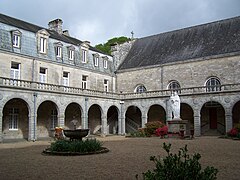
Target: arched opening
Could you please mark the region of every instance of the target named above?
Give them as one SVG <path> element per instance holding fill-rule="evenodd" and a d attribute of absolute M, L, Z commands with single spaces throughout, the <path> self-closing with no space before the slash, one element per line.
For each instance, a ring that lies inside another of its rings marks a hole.
<path fill-rule="evenodd" d="M 107 130 L 108 130 L 107 134 L 117 134 L 118 132 L 118 110 L 116 106 L 112 106 L 108 109 L 107 116 Z"/>
<path fill-rule="evenodd" d="M 88 115 L 88 126 L 90 130 L 90 133 L 93 134 L 101 134 L 102 127 L 101 124 L 101 107 L 98 105 L 95 104 L 93 105 L 89 108 Z"/>
<path fill-rule="evenodd" d="M 152 105 L 149 109 L 148 113 L 148 117 L 147 122 L 158 121 L 160 121 L 166 123 L 166 113 L 163 107 L 159 105 Z"/>
<path fill-rule="evenodd" d="M 80 105 L 76 103 L 70 103 L 67 107 L 65 111 L 65 125 L 66 129 L 74 129 L 74 124 L 76 124 L 76 127 L 77 129 L 82 128 L 82 121 L 81 123 L 82 118 L 80 117 L 82 117 L 82 113 Z M 72 122 L 72 121 L 76 121 L 77 122 Z"/>
<path fill-rule="evenodd" d="M 125 129 L 126 133 L 128 133 L 136 131 L 141 127 L 141 115 L 142 117 L 140 109 L 136 106 L 131 106 L 129 107 L 128 107 L 125 117 Z"/>
<path fill-rule="evenodd" d="M 225 113 L 224 109 L 220 103 L 214 101 L 210 101 L 206 103 L 205 103 L 202 108 L 201 111 L 201 134 L 204 135 L 217 135 L 224 134 L 225 132 Z"/>
<path fill-rule="evenodd" d="M 193 129 L 194 127 L 194 115 L 193 110 L 190 105 L 189 105 L 185 103 L 181 103 L 180 110 L 180 115 L 181 119 L 186 120 L 189 122 L 186 125 L 186 130 L 187 132 L 185 133 L 190 134 L 190 129 Z"/>
<path fill-rule="evenodd" d="M 58 110 L 57 106 L 54 102 L 50 101 L 46 101 L 42 103 L 41 103 L 37 111 L 37 134 L 38 138 L 53 137 L 54 137 L 54 133 L 55 127 L 59 126 L 58 125 Z"/>
<path fill-rule="evenodd" d="M 3 139 L 28 139 L 29 129 L 29 115 L 28 104 L 23 100 L 19 98 L 15 98 L 10 100 L 5 104 L 5 105 L 3 109 L 3 120 L 2 125 Z"/>
<path fill-rule="evenodd" d="M 240 122 L 240 112 L 239 114 L 240 110 L 240 101 L 238 101 L 234 106 L 232 110 L 232 115 L 233 127 L 237 124 L 239 124 Z"/>

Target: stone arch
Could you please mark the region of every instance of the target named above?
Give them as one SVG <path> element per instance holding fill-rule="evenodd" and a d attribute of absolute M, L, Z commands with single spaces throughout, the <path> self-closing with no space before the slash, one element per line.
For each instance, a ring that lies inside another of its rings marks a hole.
<path fill-rule="evenodd" d="M 148 110 L 147 117 L 147 122 L 156 121 L 161 121 L 165 123 L 166 123 L 166 112 L 164 108 L 162 108 L 164 107 L 158 104 L 154 104 L 150 106 Z"/>
<path fill-rule="evenodd" d="M 193 129 L 194 127 L 194 113 L 193 109 L 189 104 L 182 102 L 180 106 L 180 116 L 182 120 L 186 120 L 189 122 L 186 124 L 186 128 L 187 134 L 190 134 L 190 129 Z"/>
<path fill-rule="evenodd" d="M 77 121 L 76 124 L 76 126 L 77 130 L 78 128 L 82 128 L 82 122 L 83 110 L 81 106 L 77 103 L 75 102 L 71 102 L 73 103 L 69 103 L 66 107 L 64 113 L 65 111 L 65 115 L 64 124 L 66 129 L 74 129 L 75 127 L 73 123 L 70 121 L 75 120 Z"/>
<path fill-rule="evenodd" d="M 240 112 L 239 114 L 240 110 L 240 99 L 239 101 L 235 103 L 232 109 L 232 121 L 233 127 L 237 125 L 238 124 L 240 124 Z"/>
<path fill-rule="evenodd" d="M 58 117 L 60 113 L 59 112 L 59 108 L 56 103 L 50 100 L 45 100 L 38 106 L 37 111 L 37 134 L 38 138 L 53 137 L 54 137 L 54 133 L 55 127 L 59 126 Z"/>
<path fill-rule="evenodd" d="M 103 127 L 102 126 L 102 117 L 103 111 L 100 105 L 96 104 L 93 104 L 89 107 L 88 112 L 88 128 L 90 129 L 90 133 L 93 134 L 101 134 L 102 132 Z"/>
<path fill-rule="evenodd" d="M 117 134 L 118 132 L 118 124 L 120 112 L 118 108 L 116 106 L 112 105 L 113 106 L 110 106 L 107 112 L 107 134 Z"/>
<path fill-rule="evenodd" d="M 29 134 L 29 125 L 30 107 L 29 105 L 24 99 L 20 98 L 12 98 L 5 102 L 3 109 L 2 126 L 2 131 L 4 135 L 3 138 L 6 139 L 26 139 L 27 141 Z"/>
<path fill-rule="evenodd" d="M 215 101 L 207 101 L 209 102 L 205 102 L 202 107 L 200 112 L 201 130 L 201 134 L 204 135 L 215 135 L 224 134 L 225 132 L 225 125 L 226 127 L 225 118 L 225 110 L 224 108 L 219 102 Z"/>
<path fill-rule="evenodd" d="M 137 129 L 141 127 L 142 116 L 142 112 L 141 112 L 140 108 L 139 108 L 136 106 L 132 105 L 128 107 L 126 112 L 125 115 L 125 132 L 128 133 L 132 132 L 137 131 Z"/>

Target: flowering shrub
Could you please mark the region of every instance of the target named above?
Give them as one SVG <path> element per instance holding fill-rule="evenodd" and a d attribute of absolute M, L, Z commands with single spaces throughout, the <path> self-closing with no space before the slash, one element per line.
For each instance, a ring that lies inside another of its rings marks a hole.
<path fill-rule="evenodd" d="M 146 129 L 145 127 L 145 133 L 149 136 L 153 135 L 154 134 L 155 134 L 156 129 L 161 128 L 164 126 L 164 125 L 165 124 L 160 121 L 151 121 L 153 122 L 149 122 L 145 124 Z"/>
<path fill-rule="evenodd" d="M 239 133 L 237 128 L 232 128 L 228 133 L 227 132 L 228 136 L 232 137 L 236 137 L 238 134 Z"/>
<path fill-rule="evenodd" d="M 167 135 L 168 133 L 168 127 L 166 125 L 161 128 L 156 129 L 155 133 L 157 137 L 158 136 L 161 136 L 161 131 L 163 131 L 163 135 Z"/>

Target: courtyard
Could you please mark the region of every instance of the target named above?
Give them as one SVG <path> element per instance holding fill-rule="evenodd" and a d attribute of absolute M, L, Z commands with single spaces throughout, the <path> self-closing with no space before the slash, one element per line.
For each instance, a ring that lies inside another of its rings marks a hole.
<path fill-rule="evenodd" d="M 103 146 L 108 148 L 110 152 L 96 155 L 74 156 L 47 156 L 41 154 L 42 150 L 49 146 L 53 140 L 48 140 L 32 142 L 23 141 L 21 142 L 10 142 L 0 144 L 0 168 L 1 166 L 0 176 L 2 180 L 29 179 L 96 179 L 110 180 L 127 179 L 125 180 L 135 179 L 135 175 L 138 174 L 140 179 L 142 178 L 141 173 L 146 171 L 154 167 L 154 163 L 150 162 L 149 157 L 153 155 L 158 156 L 165 156 L 166 154 L 162 147 L 163 142 L 170 143 L 172 144 L 172 151 L 177 152 L 179 148 L 184 147 L 187 143 L 190 155 L 191 154 L 198 152 L 202 157 L 200 161 L 202 164 L 202 168 L 209 166 L 213 166 L 219 169 L 218 179 L 238 180 L 240 176 L 240 141 L 236 141 L 228 139 L 224 139 L 212 136 L 205 136 L 193 139 L 194 140 L 182 140 L 173 138 L 161 139 L 156 137 L 148 138 L 126 138 L 122 136 L 110 136 L 105 138 L 97 137 L 97 139 L 104 142 Z"/>

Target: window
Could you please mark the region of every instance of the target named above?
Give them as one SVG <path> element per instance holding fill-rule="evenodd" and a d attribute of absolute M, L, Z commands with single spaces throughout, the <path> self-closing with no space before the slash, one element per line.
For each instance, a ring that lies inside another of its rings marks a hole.
<path fill-rule="evenodd" d="M 73 49 L 69 49 L 69 60 L 74 60 L 74 50 Z"/>
<path fill-rule="evenodd" d="M 47 47 L 47 39 L 43 37 L 40 37 L 40 53 L 46 53 Z"/>
<path fill-rule="evenodd" d="M 18 125 L 19 113 L 19 109 L 15 108 L 10 108 L 9 111 L 9 130 L 18 130 Z"/>
<path fill-rule="evenodd" d="M 12 43 L 13 47 L 17 48 L 21 48 L 20 47 L 21 40 L 20 42 L 21 38 L 21 32 L 19 30 L 16 30 L 12 31 Z"/>
<path fill-rule="evenodd" d="M 82 89 L 87 89 L 87 76 L 83 75 L 82 78 Z"/>
<path fill-rule="evenodd" d="M 20 63 L 12 62 L 11 63 L 11 69 L 10 78 L 15 79 L 20 79 Z"/>
<path fill-rule="evenodd" d="M 206 82 L 206 91 L 209 92 L 217 91 L 221 91 L 221 84 L 219 79 L 215 77 L 213 77 L 209 78 Z"/>
<path fill-rule="evenodd" d="M 137 93 L 141 93 L 146 92 L 146 89 L 144 85 L 138 85 L 135 89 L 136 94 Z"/>
<path fill-rule="evenodd" d="M 47 72 L 46 74 L 47 70 L 48 69 L 40 67 L 39 76 L 39 82 L 42 83 L 46 83 L 47 81 L 46 77 L 48 76 L 46 76 Z"/>
<path fill-rule="evenodd" d="M 87 51 L 83 49 L 82 50 L 82 63 L 86 63 L 87 61 Z"/>
<path fill-rule="evenodd" d="M 168 88 L 166 89 L 173 90 L 174 92 L 181 93 L 181 91 L 179 89 L 181 88 L 179 83 L 176 81 L 172 81 L 168 84 Z"/>
<path fill-rule="evenodd" d="M 63 86 L 69 86 L 69 72 L 63 72 Z"/>
<path fill-rule="evenodd" d="M 99 62 L 99 58 L 100 57 L 96 56 L 94 58 L 94 66 L 98 66 Z"/>
<path fill-rule="evenodd" d="M 58 122 L 58 118 L 57 115 L 58 117 L 57 110 L 55 109 L 51 111 L 51 129 L 55 129 L 53 128 L 57 127 Z"/>
<path fill-rule="evenodd" d="M 104 80 L 104 91 L 107 92 L 109 91 L 108 87 L 109 81 L 108 80 Z"/>
<path fill-rule="evenodd" d="M 62 56 L 62 47 L 58 46 L 56 48 L 56 56 L 57 58 L 61 58 Z"/>
<path fill-rule="evenodd" d="M 104 68 L 107 69 L 108 65 L 108 61 L 106 60 L 103 61 L 104 65 Z"/>
<path fill-rule="evenodd" d="M 20 35 L 16 34 L 14 34 L 13 37 L 13 47 L 19 48 L 20 46 Z"/>

